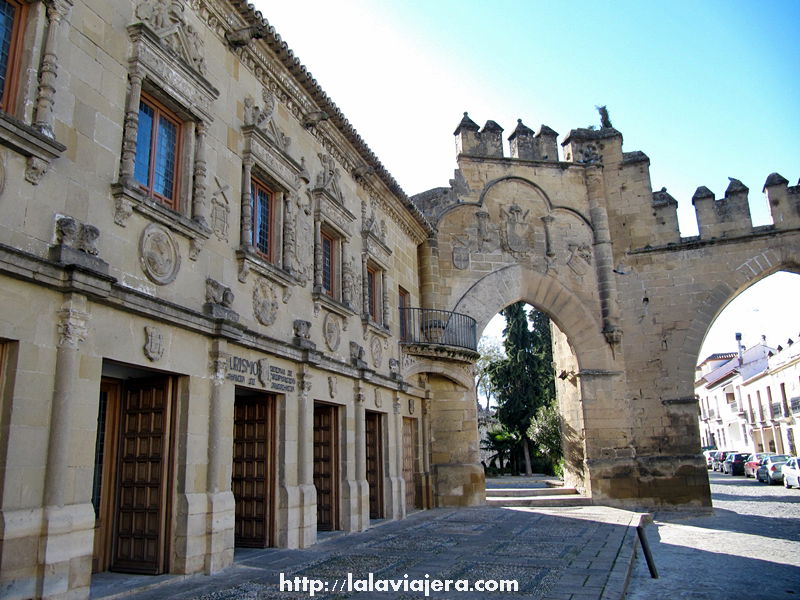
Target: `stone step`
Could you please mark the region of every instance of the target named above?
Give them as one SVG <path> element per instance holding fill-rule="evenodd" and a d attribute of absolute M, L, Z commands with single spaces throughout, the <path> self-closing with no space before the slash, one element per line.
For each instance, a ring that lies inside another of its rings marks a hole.
<path fill-rule="evenodd" d="M 578 494 L 577 490 L 573 488 L 557 488 L 545 487 L 527 488 L 516 487 L 512 488 L 486 488 L 486 497 L 521 497 L 544 496 Z"/>
<path fill-rule="evenodd" d="M 588 506 L 592 505 L 591 498 L 575 494 L 564 494 L 566 495 L 542 496 L 512 497 L 487 497 L 486 502 L 488 506 L 505 507 L 557 507 L 580 506 Z"/>

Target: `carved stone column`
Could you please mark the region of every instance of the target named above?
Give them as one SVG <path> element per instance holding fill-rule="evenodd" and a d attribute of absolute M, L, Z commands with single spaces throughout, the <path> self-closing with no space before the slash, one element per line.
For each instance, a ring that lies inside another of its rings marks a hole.
<path fill-rule="evenodd" d="M 70 465 L 76 465 L 72 440 L 73 436 L 72 407 L 80 401 L 80 345 L 86 338 L 89 315 L 86 310 L 86 297 L 79 294 L 69 294 L 59 312 L 57 326 L 59 339 L 57 343 L 44 490 L 44 519 L 39 552 L 42 569 L 37 597 L 46 593 L 48 598 L 57 594 L 80 593 L 76 588 L 84 587 L 76 582 L 87 581 L 91 570 L 92 546 L 84 540 L 91 540 L 91 532 L 94 528 L 94 512 L 91 502 L 91 490 L 75 487 Z"/>
<path fill-rule="evenodd" d="M 322 244 L 321 221 L 317 215 L 314 222 L 314 291 L 322 291 L 322 267 L 323 253 Z"/>
<path fill-rule="evenodd" d="M 206 574 L 213 574 L 233 563 L 233 531 L 235 524 L 235 500 L 231 491 L 232 431 L 234 392 L 233 384 L 226 381 L 228 358 L 226 353 L 227 345 L 225 341 L 215 341 L 211 354 L 210 368 L 211 368 L 209 402 L 208 456 L 206 484 L 208 507 L 206 527 L 206 554 L 204 570 Z"/>
<path fill-rule="evenodd" d="M 381 294 L 382 316 L 382 323 L 384 327 L 388 328 L 390 324 L 390 314 L 388 298 L 388 275 L 385 271 L 381 277 Z"/>
<path fill-rule="evenodd" d="M 314 402 L 310 395 L 312 387 L 311 374 L 305 371 L 298 372 L 298 418 L 297 422 L 298 430 L 297 438 L 298 443 L 297 452 L 300 517 L 299 547 L 307 547 L 316 543 L 317 535 L 317 506 L 316 490 L 313 480 L 313 420 Z"/>
<path fill-rule="evenodd" d="M 405 518 L 407 512 L 407 508 L 405 502 L 405 482 L 403 474 L 403 456 L 404 452 L 403 419 L 401 412 L 401 402 L 398 396 L 393 399 L 393 411 L 395 431 L 395 438 L 397 447 L 397 451 L 395 455 L 395 466 L 398 484 L 397 491 L 399 495 L 398 502 L 398 510 L 395 518 Z"/>
<path fill-rule="evenodd" d="M 72 4 L 71 0 L 49 0 L 46 4 L 46 11 L 48 22 L 48 27 L 39 75 L 39 84 L 37 92 L 34 122 L 34 127 L 49 138 L 54 139 L 53 124 L 53 109 L 56 90 L 56 81 L 58 72 L 59 52 L 59 42 L 64 35 L 62 25 L 71 8 Z"/>
<path fill-rule="evenodd" d="M 369 281 L 368 274 L 367 257 L 366 253 L 362 253 L 362 309 L 361 311 L 363 316 L 369 316 Z"/>
<path fill-rule="evenodd" d="M 134 174 L 136 150 L 138 131 L 138 118 L 142 87 L 143 75 L 140 71 L 130 71 L 129 76 L 130 88 L 127 100 L 124 123 L 123 140 L 120 171 L 120 183 L 130 187 L 134 187 Z"/>
<path fill-rule="evenodd" d="M 357 531 L 363 531 L 369 527 L 369 488 L 366 479 L 366 440 L 365 417 L 365 394 L 359 391 L 355 395 L 353 406 L 355 411 L 355 470 L 358 498 L 356 519 Z"/>
<path fill-rule="evenodd" d="M 194 163 L 194 180 L 192 206 L 192 219 L 203 227 L 208 228 L 207 213 L 206 184 L 207 173 L 206 158 L 206 140 L 207 126 L 204 121 L 197 122 L 195 131 L 196 139 Z"/>
<path fill-rule="evenodd" d="M 342 303 L 349 307 L 352 307 L 353 297 L 352 299 L 353 291 L 351 285 L 352 275 L 352 270 L 349 264 L 349 245 L 346 240 L 342 240 L 341 245 L 342 284 Z"/>
<path fill-rule="evenodd" d="M 253 232 L 252 203 L 251 194 L 251 184 L 253 160 L 248 158 L 243 161 L 242 187 L 241 196 L 240 238 L 240 244 L 243 249 L 248 249 L 252 248 Z"/>
<path fill-rule="evenodd" d="M 585 178 L 588 194 L 590 218 L 594 229 L 595 237 L 594 244 L 603 322 L 603 333 L 610 344 L 618 344 L 621 338 L 620 318 L 617 303 L 617 293 L 613 270 L 613 252 L 608 222 L 604 181 L 602 169 L 599 165 L 587 165 L 585 169 Z"/>

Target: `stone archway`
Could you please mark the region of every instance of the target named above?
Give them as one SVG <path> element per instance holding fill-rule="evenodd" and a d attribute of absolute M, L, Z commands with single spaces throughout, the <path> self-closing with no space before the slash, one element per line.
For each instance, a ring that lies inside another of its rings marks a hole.
<path fill-rule="evenodd" d="M 632 507 L 709 506 L 708 477 L 700 451 L 697 401 L 693 391 L 694 361 L 709 325 L 719 311 L 739 291 L 772 272 L 800 264 L 800 186 L 789 187 L 785 178 L 773 173 L 765 184 L 775 226 L 754 228 L 750 222 L 746 186 L 734 179 L 720 200 L 703 187 L 693 197 L 701 235 L 682 239 L 677 226 L 677 202 L 664 191 L 652 192 L 646 154 L 622 151 L 622 135 L 612 127 L 572 130 L 562 144 L 565 161 L 559 161 L 554 132 L 545 128 L 537 135 L 520 124 L 511 137 L 511 157 L 504 157 L 498 126 L 490 121 L 482 132 L 466 115 L 455 132 L 459 167 L 449 189 L 437 189 L 414 198 L 416 204 L 436 226 L 436 232 L 420 250 L 422 307 L 472 315 L 482 328 L 498 310 L 521 299 L 548 313 L 575 351 L 575 368 L 564 369 L 564 381 L 574 386 L 572 414 L 583 451 L 574 462 L 582 464 L 585 487 L 595 502 Z M 459 444 L 474 438 L 452 428 L 457 419 L 438 425 L 432 419 L 432 434 Z M 457 496 L 457 477 L 446 480 L 453 497 Z M 470 427 L 473 420 L 462 414 L 462 427 Z M 433 412 L 438 403 L 435 390 L 430 398 Z"/>

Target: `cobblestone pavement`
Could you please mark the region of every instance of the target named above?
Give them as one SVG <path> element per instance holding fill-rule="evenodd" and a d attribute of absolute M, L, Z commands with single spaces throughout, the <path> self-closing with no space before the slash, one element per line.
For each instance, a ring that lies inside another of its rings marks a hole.
<path fill-rule="evenodd" d="M 641 514 L 609 508 L 588 507 L 548 509 L 482 507 L 459 509 L 436 509 L 412 514 L 405 520 L 384 523 L 363 533 L 328 537 L 306 550 L 267 549 L 263 550 L 238 550 L 234 566 L 213 577 L 200 576 L 170 581 L 155 588 L 126 596 L 138 600 L 172 599 L 177 600 L 283 600 L 308 598 L 310 594 L 279 589 L 280 573 L 287 579 L 307 577 L 325 581 L 331 588 L 338 579 L 337 591 L 319 591 L 314 598 L 372 600 L 423 598 L 425 594 L 413 591 L 359 592 L 340 588 L 350 572 L 356 580 L 372 573 L 375 579 L 437 579 L 468 580 L 473 585 L 479 580 L 517 580 L 520 591 L 507 593 L 469 592 L 430 592 L 430 599 L 466 600 L 512 598 L 516 600 L 620 600 L 633 560 L 636 525 L 640 523 Z M 93 587 L 92 598 L 118 596 L 132 580 L 105 573 Z"/>
<path fill-rule="evenodd" d="M 714 510 L 714 515 L 680 519 L 673 515 L 655 514 L 655 526 L 647 526 L 648 538 L 660 578 L 651 579 L 641 554 L 637 561 L 627 595 L 628 600 L 682 599 L 701 600 L 757 600 L 800 599 L 800 489 L 786 489 L 782 486 L 771 486 L 749 479 L 709 472 Z"/>

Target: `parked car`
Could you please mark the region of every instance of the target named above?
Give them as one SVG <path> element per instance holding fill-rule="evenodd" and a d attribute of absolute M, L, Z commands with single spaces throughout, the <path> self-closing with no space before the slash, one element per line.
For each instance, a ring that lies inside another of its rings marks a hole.
<path fill-rule="evenodd" d="M 793 457 L 783 465 L 782 470 L 784 486 L 787 488 L 796 487 L 800 488 L 800 458 L 796 457 Z"/>
<path fill-rule="evenodd" d="M 744 464 L 749 455 L 745 453 L 733 452 L 729 452 L 727 455 L 725 460 L 722 464 L 724 473 L 732 475 L 740 475 L 744 474 Z"/>
<path fill-rule="evenodd" d="M 717 471 L 722 471 L 722 464 L 724 461 L 728 452 L 729 451 L 718 451 L 713 454 L 712 470 Z"/>
<path fill-rule="evenodd" d="M 785 463 L 792 458 L 790 455 L 774 455 L 765 457 L 762 461 L 756 473 L 756 479 L 771 485 L 783 481 L 782 468 Z"/>
<path fill-rule="evenodd" d="M 756 477 L 756 472 L 763 458 L 774 455 L 776 453 L 768 452 L 758 452 L 750 455 L 747 459 L 744 466 L 744 473 L 746 477 Z"/>
<path fill-rule="evenodd" d="M 704 450 L 703 455 L 706 461 L 707 467 L 708 470 L 712 469 L 713 465 L 713 454 L 717 451 L 715 450 Z"/>

